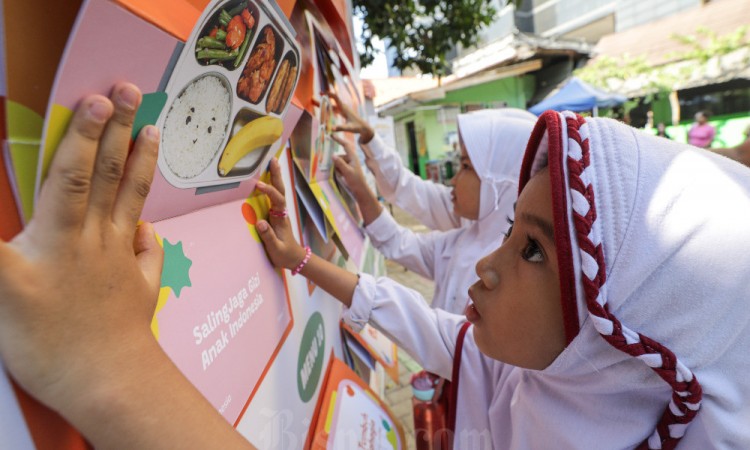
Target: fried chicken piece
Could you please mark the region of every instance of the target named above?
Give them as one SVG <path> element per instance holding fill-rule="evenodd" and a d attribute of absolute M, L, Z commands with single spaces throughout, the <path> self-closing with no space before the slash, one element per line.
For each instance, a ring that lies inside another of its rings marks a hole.
<path fill-rule="evenodd" d="M 239 94 L 254 103 L 258 102 L 272 75 L 276 65 L 275 55 L 276 51 L 276 37 L 272 29 L 269 27 L 264 29 L 264 41 L 258 44 L 247 62 L 237 86 Z"/>

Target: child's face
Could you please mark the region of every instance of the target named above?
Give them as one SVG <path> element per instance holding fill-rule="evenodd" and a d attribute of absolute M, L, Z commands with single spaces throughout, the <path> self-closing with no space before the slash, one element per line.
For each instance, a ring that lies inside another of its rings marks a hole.
<path fill-rule="evenodd" d="M 564 349 L 565 341 L 556 251 L 553 230 L 551 191 L 549 171 L 545 169 L 530 180 L 519 196 L 515 211 L 515 221 L 509 235 L 500 248 L 478 262 L 475 269 L 480 279 L 468 290 L 472 301 L 466 311 L 467 318 L 474 324 L 474 336 L 480 351 L 493 358 L 520 367 L 540 370 L 546 368 Z"/>
<path fill-rule="evenodd" d="M 461 141 L 460 169 L 451 181 L 454 187 L 451 196 L 455 213 L 460 216 L 471 220 L 475 220 L 479 218 L 480 196 L 480 190 L 481 182 L 472 164 L 465 147 Z"/>

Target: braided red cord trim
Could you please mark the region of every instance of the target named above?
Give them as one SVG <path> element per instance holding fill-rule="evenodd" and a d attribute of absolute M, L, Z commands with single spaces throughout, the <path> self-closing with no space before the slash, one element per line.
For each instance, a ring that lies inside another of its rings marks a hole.
<path fill-rule="evenodd" d="M 595 193 L 592 185 L 587 185 L 582 178 L 582 173 L 590 164 L 589 141 L 582 139 L 579 131 L 585 124 L 585 120 L 577 115 L 565 117 L 569 139 L 578 144 L 583 152 L 580 160 L 567 156 L 570 188 L 576 190 L 588 201 L 589 211 L 583 216 L 573 209 L 573 220 L 580 249 L 594 259 L 599 267 L 597 273 L 592 280 L 582 273 L 583 286 L 589 313 L 612 323 L 613 329 L 611 334 L 600 333 L 613 347 L 635 357 L 657 353 L 661 358 L 662 363 L 660 367 L 652 367 L 652 370 L 671 386 L 673 390 L 671 405 L 666 408 L 657 425 L 653 437 L 658 437 L 661 449 L 674 449 L 683 435 L 671 437 L 669 425 L 689 424 L 698 412 L 702 396 L 702 387 L 693 373 L 690 381 L 680 380 L 677 369 L 678 360 L 674 353 L 666 347 L 644 335 L 638 333 L 638 342 L 628 344 L 626 340 L 621 322 L 609 312 L 606 300 L 603 306 L 597 302 L 600 290 L 606 281 L 604 255 L 601 244 L 595 245 L 589 238 L 592 227 L 596 219 Z M 650 448 L 647 438 L 638 448 L 643 449 Z M 679 415 L 674 414 L 671 406 L 679 411 Z"/>

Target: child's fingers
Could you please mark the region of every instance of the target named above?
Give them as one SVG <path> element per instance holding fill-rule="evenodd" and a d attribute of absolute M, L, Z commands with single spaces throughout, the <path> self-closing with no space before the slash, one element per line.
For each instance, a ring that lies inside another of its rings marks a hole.
<path fill-rule="evenodd" d="M 283 182 L 283 178 L 281 174 L 281 170 L 280 165 L 277 158 L 273 158 L 270 163 L 270 167 L 271 181 L 272 185 L 276 188 L 283 198 L 285 195 L 285 187 Z"/>
<path fill-rule="evenodd" d="M 351 164 L 351 160 L 352 160 L 351 156 L 349 154 L 343 153 L 345 154 L 338 155 L 334 155 L 334 157 L 344 160 L 347 164 Z"/>
<path fill-rule="evenodd" d="M 343 139 L 337 136 L 334 136 L 334 140 L 340 143 L 346 153 L 340 156 L 347 164 L 350 168 L 354 169 L 360 165 L 359 158 L 354 147 L 350 142 Z"/>
<path fill-rule="evenodd" d="M 264 246 L 269 253 L 274 254 L 279 246 L 279 241 L 273 228 L 269 224 L 269 223 L 263 220 L 259 220 L 256 224 L 256 229 L 260 237 L 263 242 Z"/>
<path fill-rule="evenodd" d="M 339 109 L 343 109 L 343 106 L 338 96 L 335 91 L 331 90 L 329 90 L 327 94 L 330 99 L 334 100 L 334 106 Z"/>
<path fill-rule="evenodd" d="M 353 122 L 346 122 L 346 123 L 334 125 L 333 127 L 333 131 L 340 132 L 344 132 L 359 133 L 362 131 L 361 126 Z"/>
<path fill-rule="evenodd" d="M 42 223 L 54 224 L 57 229 L 68 229 L 80 227 L 87 210 L 89 194 L 91 190 L 91 180 L 98 147 L 106 122 L 112 116 L 113 107 L 110 101 L 104 97 L 99 95 L 86 98 L 77 109 L 68 128 L 58 148 L 49 170 L 49 175 L 43 187 L 37 209 L 39 216 L 49 215 L 49 219 L 41 219 Z"/>
<path fill-rule="evenodd" d="M 351 167 L 348 162 L 343 159 L 342 157 L 334 156 L 333 161 L 335 169 L 346 179 L 353 169 Z"/>
<path fill-rule="evenodd" d="M 155 169 L 157 158 L 159 135 L 158 129 L 153 126 L 147 126 L 142 129 L 134 145 L 133 151 L 127 160 L 124 176 L 113 208 L 113 219 L 117 225 L 123 229 L 132 229 L 139 219 L 147 196 L 149 192 Z"/>
<path fill-rule="evenodd" d="M 164 255 L 163 249 L 157 241 L 153 227 L 150 223 L 143 223 L 137 228 L 134 240 L 134 251 L 139 266 L 147 282 L 153 291 L 157 292 L 161 284 L 161 277 Z"/>
<path fill-rule="evenodd" d="M 335 106 L 349 119 L 356 116 L 348 105 L 341 101 L 339 97 L 335 91 L 332 90 L 328 92 L 328 96 L 335 101 Z"/>
<path fill-rule="evenodd" d="M 356 159 L 356 152 L 352 144 L 348 141 L 344 139 L 339 136 L 334 134 L 330 136 L 344 148 L 347 159 L 351 161 L 352 160 Z"/>
<path fill-rule="evenodd" d="M 340 137 L 339 135 L 335 134 L 331 134 L 330 137 L 336 142 L 343 147 L 346 148 L 346 146 L 348 142 Z"/>
<path fill-rule="evenodd" d="M 286 207 L 286 203 L 285 196 L 280 192 L 273 186 L 260 181 L 258 181 L 256 185 L 257 189 L 269 197 L 271 204 L 271 209 L 279 211 L 283 211 Z"/>
<path fill-rule="evenodd" d="M 97 155 L 91 189 L 89 214 L 101 219 L 109 219 L 114 205 L 126 165 L 136 111 L 141 101 L 141 93 L 134 85 L 127 83 L 119 83 L 112 91 L 111 98 L 114 104 L 114 112 L 103 133 Z"/>

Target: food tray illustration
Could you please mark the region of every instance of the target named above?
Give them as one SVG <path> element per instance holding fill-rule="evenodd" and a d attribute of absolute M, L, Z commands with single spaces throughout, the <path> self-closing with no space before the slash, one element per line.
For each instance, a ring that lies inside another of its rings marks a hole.
<path fill-rule="evenodd" d="M 157 122 L 162 137 L 158 163 L 161 173 L 175 187 L 187 189 L 229 184 L 250 178 L 257 172 L 268 153 L 279 141 L 284 131 L 283 121 L 299 77 L 300 54 L 293 32 L 277 12 L 260 1 L 248 0 L 217 0 L 205 9 L 184 47 L 166 86 L 167 102 Z"/>

